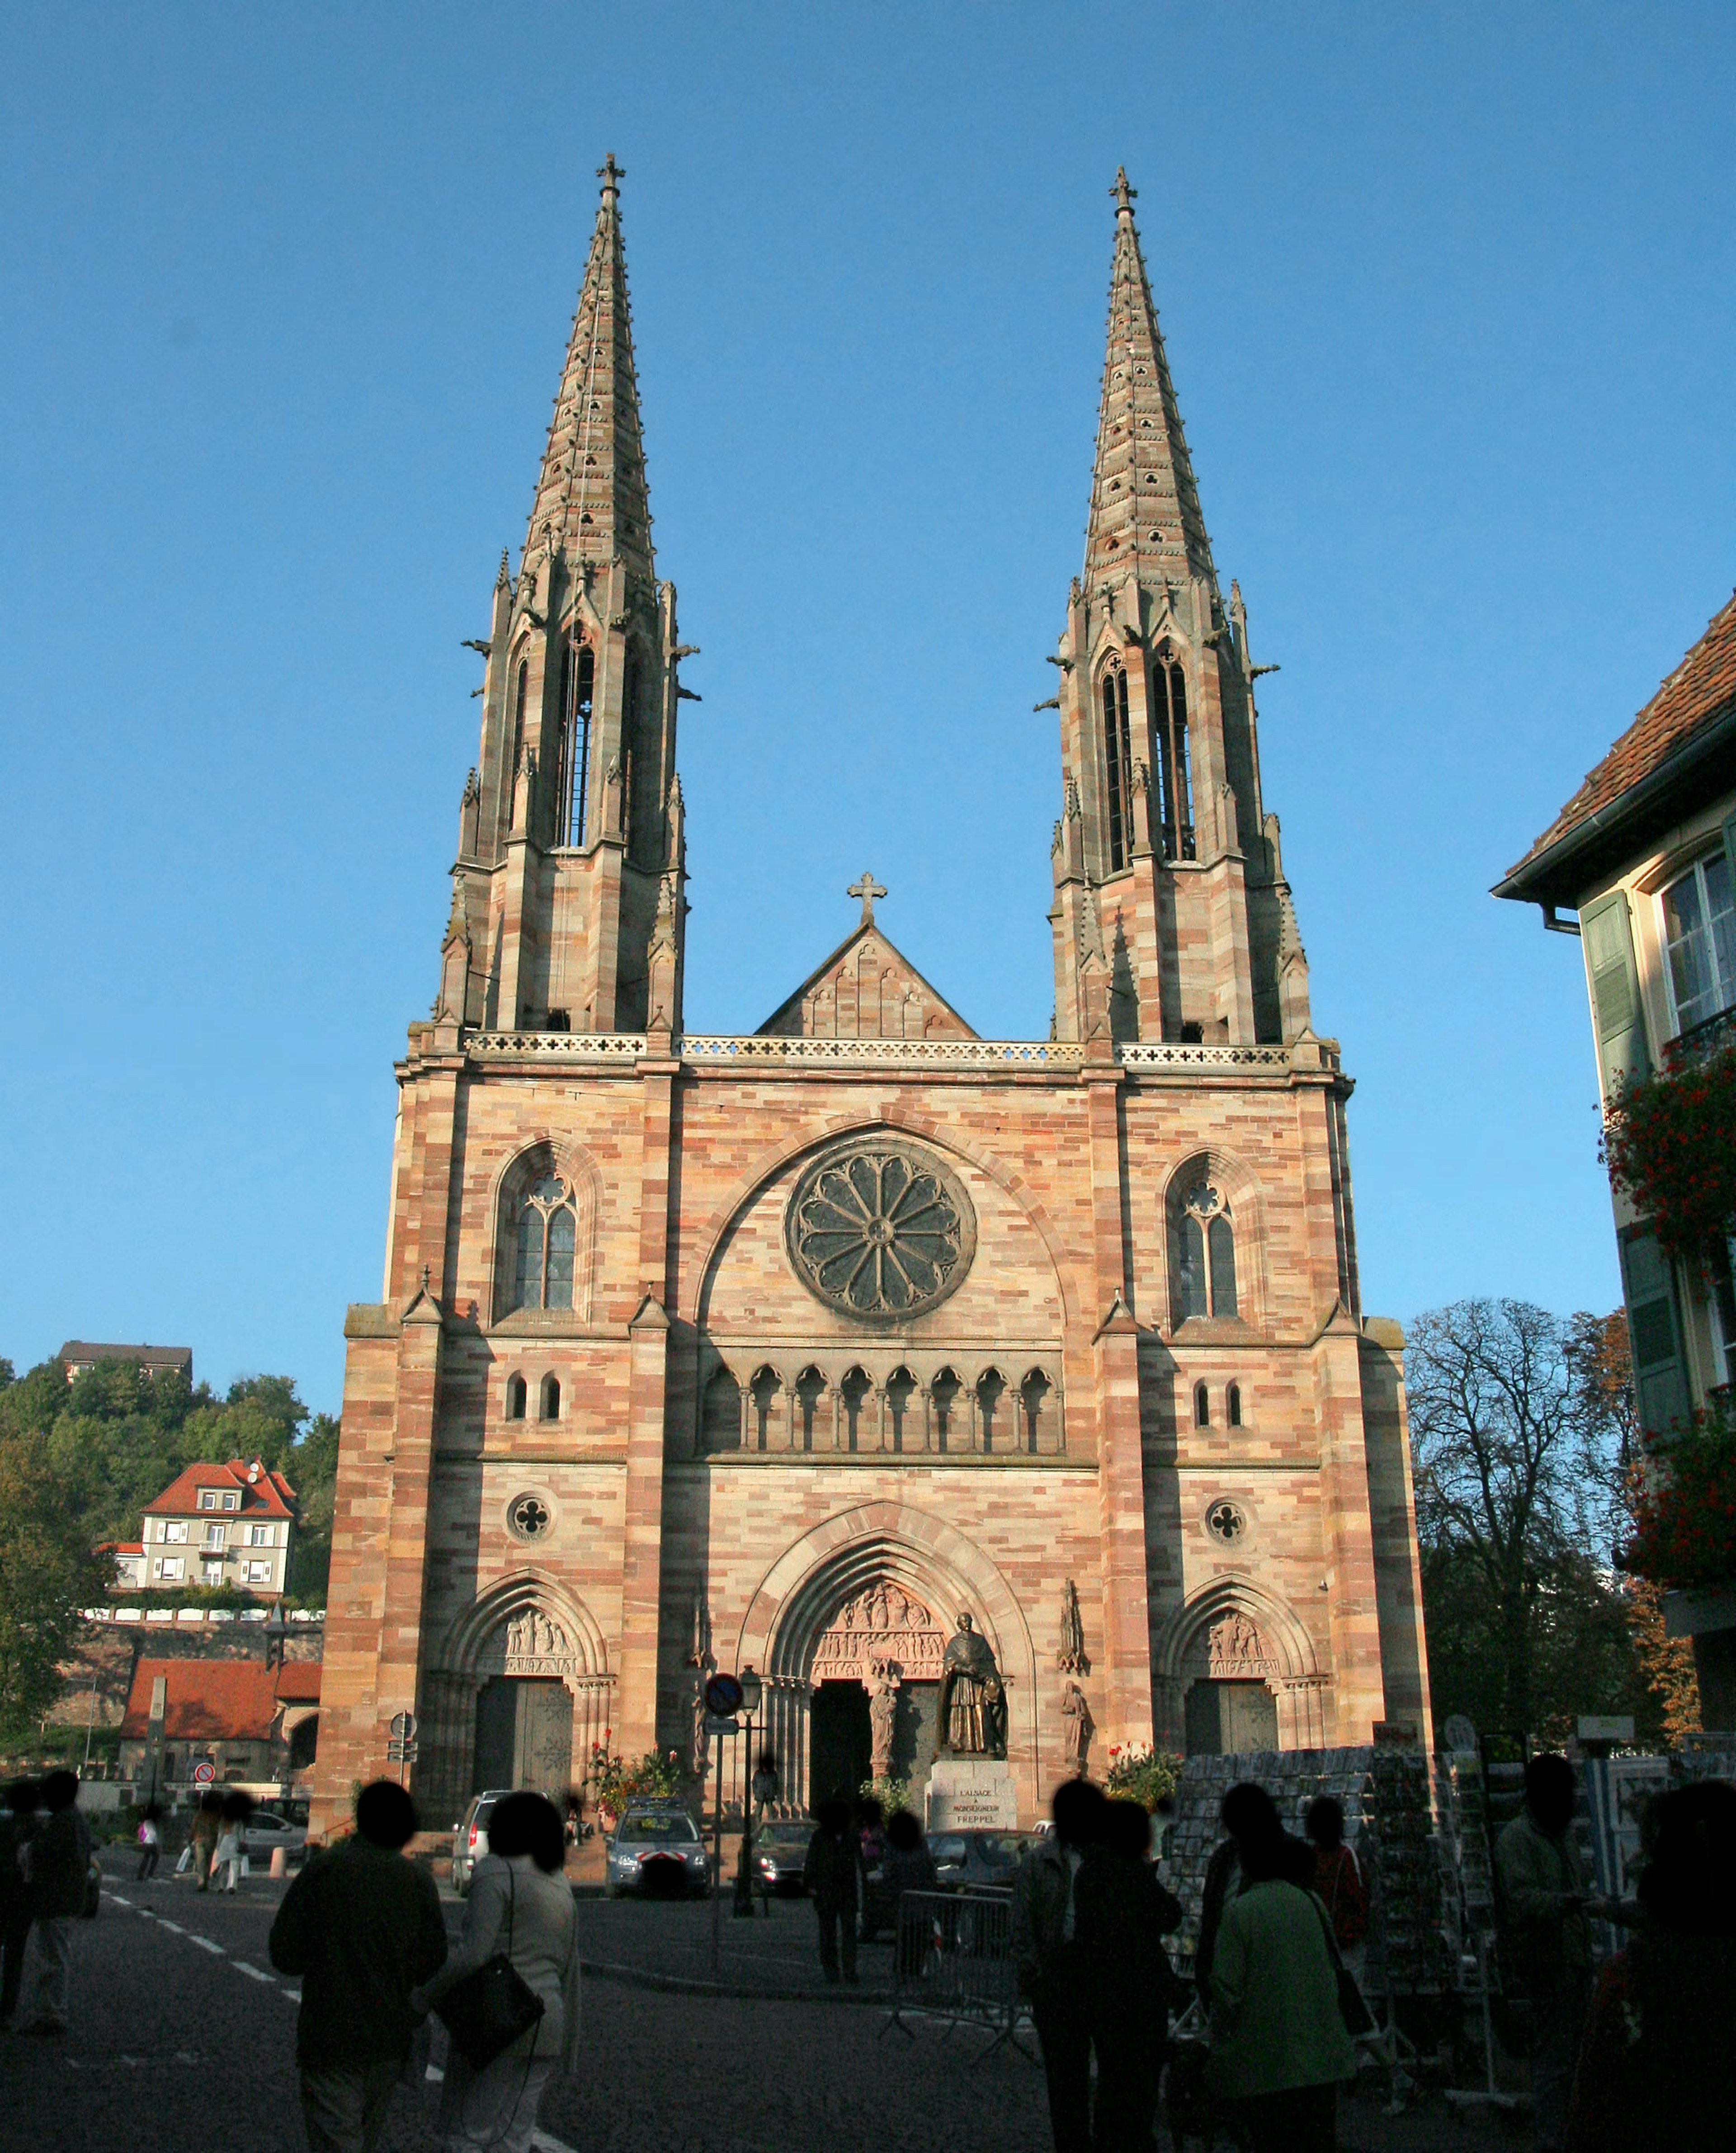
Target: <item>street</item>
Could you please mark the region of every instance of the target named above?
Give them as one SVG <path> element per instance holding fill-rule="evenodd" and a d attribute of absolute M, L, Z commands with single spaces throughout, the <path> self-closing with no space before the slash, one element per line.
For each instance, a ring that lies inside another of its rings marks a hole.
<path fill-rule="evenodd" d="M 1040 2068 L 1005 2049 L 972 2069 L 985 2036 L 920 2024 L 913 2040 L 880 2036 L 884 2014 L 867 2004 L 661 1993 L 598 1972 L 585 1982 L 583 2061 L 578 2077 L 549 2089 L 541 2120 L 541 2153 L 1046 2153 L 1050 2143 Z M 76 1927 L 72 2030 L 62 2043 L 10 2037 L 0 2047 L 6 2143 L 55 2153 L 303 2153 L 293 2044 L 298 1988 L 270 1969 L 266 1938 L 284 1885 L 254 1876 L 233 1896 L 205 1894 L 166 1875 L 137 1885 L 130 1863 L 113 1864 L 99 1918 Z M 710 1908 L 583 1901 L 578 1903 L 587 1962 L 705 1978 Z M 796 1901 L 755 1922 L 725 1922 L 726 1979 L 735 1985 L 812 1984 L 812 1915 Z M 1372 2100 L 1345 2104 L 1340 2142 L 1360 2153 L 1477 2153 L 1501 2141 L 1488 2125 L 1453 2126 L 1438 2108 L 1389 2120 Z M 384 2142 L 392 2153 L 435 2153 L 433 2083 L 399 2094 Z M 885 1947 L 864 1951 L 863 1981 L 879 1982 Z M 447 1927 L 456 1935 L 463 1907 L 448 1899 Z"/>

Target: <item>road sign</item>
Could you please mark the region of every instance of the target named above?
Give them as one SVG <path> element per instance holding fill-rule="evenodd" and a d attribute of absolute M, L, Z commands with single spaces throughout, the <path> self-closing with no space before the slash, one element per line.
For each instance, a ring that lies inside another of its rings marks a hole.
<path fill-rule="evenodd" d="M 715 1672 L 705 1683 L 705 1701 L 710 1713 L 720 1718 L 730 1718 L 741 1708 L 744 1694 L 741 1682 L 732 1675 Z"/>
<path fill-rule="evenodd" d="M 192 1784 L 202 1786 L 212 1785 L 216 1779 L 216 1768 L 210 1759 L 204 1759 L 193 1765 L 191 1775 Z"/>
<path fill-rule="evenodd" d="M 412 1713 L 400 1712 L 395 1715 L 389 1724 L 389 1733 L 394 1742 L 401 1743 L 415 1740 L 418 1730 L 415 1717 Z"/>
<path fill-rule="evenodd" d="M 728 1737 L 736 1735 L 741 1731 L 740 1722 L 736 1718 L 708 1712 L 705 1720 L 705 1732 L 710 1737 Z"/>

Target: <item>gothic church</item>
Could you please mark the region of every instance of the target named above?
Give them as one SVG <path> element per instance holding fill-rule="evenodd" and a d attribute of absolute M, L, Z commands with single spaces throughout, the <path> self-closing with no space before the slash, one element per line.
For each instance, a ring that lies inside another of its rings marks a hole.
<path fill-rule="evenodd" d="M 473 1787 L 581 1782 L 593 1745 L 694 1753 L 694 1696 L 706 1669 L 756 1669 L 787 1805 L 858 1781 L 874 1760 L 920 1781 L 934 1752 L 944 1653 L 967 1613 L 992 1656 L 997 1723 L 1023 1822 L 1081 1753 L 1100 1771 L 1113 1743 L 1209 1751 L 1364 1743 L 1379 1721 L 1428 1735 L 1428 1699 L 1397 1326 L 1361 1311 L 1340 1056 L 1311 1026 L 1307 970 L 1261 780 L 1247 621 L 1236 584 L 1221 595 L 1123 175 L 1117 182 L 1107 334 L 1086 551 L 1054 653 L 1060 759 L 1052 847 L 1055 1018 L 1048 1041 L 982 1040 L 888 936 L 865 873 L 854 929 L 754 1032 L 700 1038 L 683 1029 L 685 805 L 676 765 L 682 646 L 673 586 L 656 578 L 614 165 L 610 159 L 517 576 L 503 558 L 492 596 L 478 761 L 465 785 L 433 1014 L 410 1025 L 400 1082 L 383 1300 L 350 1307 L 315 1822 L 383 1769 L 394 1715 L 418 1716 L 414 1784 L 430 1824 L 456 1816 Z"/>

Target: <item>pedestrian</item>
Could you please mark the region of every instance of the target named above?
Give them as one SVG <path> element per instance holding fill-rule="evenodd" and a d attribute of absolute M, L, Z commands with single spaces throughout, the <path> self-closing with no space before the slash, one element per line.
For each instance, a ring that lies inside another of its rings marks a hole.
<path fill-rule="evenodd" d="M 887 1846 L 882 1865 L 883 1891 L 893 1935 L 899 1977 L 908 1982 L 919 1976 L 927 1957 L 927 1935 L 905 1937 L 900 1923 L 900 1905 L 905 1891 L 933 1892 L 938 1889 L 938 1875 L 916 1814 L 899 1808 L 888 1821 L 885 1833 Z"/>
<path fill-rule="evenodd" d="M 1194 1972 L 1200 2000 L 1209 2014 L 1211 2002 L 1209 1978 L 1217 1934 L 1224 1910 L 1240 1893 L 1241 1881 L 1240 1850 L 1244 1837 L 1283 1840 L 1284 1835 L 1277 1810 L 1270 1795 L 1257 1783 L 1242 1782 L 1229 1789 L 1220 1806 L 1219 1820 L 1226 1835 L 1209 1859 L 1204 1882 L 1199 1933 L 1195 1952 Z"/>
<path fill-rule="evenodd" d="M 1180 1926 L 1184 1909 L 1156 1877 L 1150 1860 L 1152 1817 L 1138 1800 L 1118 1799 L 1106 1803 L 1098 1842 L 1087 1848 L 1074 1883 L 1076 1940 L 1081 1957 L 1097 2071 L 1093 2143 L 1098 2153 L 1144 2153 L 1150 2146 L 1168 2038 L 1168 2020 L 1174 1978 L 1163 1939 Z"/>
<path fill-rule="evenodd" d="M 1500 1962 L 1504 1986 L 1531 2001 L 1535 2029 L 1532 2063 L 1532 2096 L 1535 2141 L 1540 2153 L 1560 2153 L 1565 2141 L 1574 2073 L 1591 1997 L 1591 1949 L 1586 1910 L 1593 1901 L 1570 1829 L 1577 1797 L 1576 1775 L 1565 1757 L 1547 1753 L 1532 1757 L 1525 1767 L 1524 1809 L 1499 1834 L 1494 1848 Z"/>
<path fill-rule="evenodd" d="M 883 1804 L 873 1794 L 859 1795 L 855 1805 L 860 1868 L 864 1874 L 883 1859 L 886 1845 Z"/>
<path fill-rule="evenodd" d="M 1331 1796 L 1321 1795 L 1311 1803 L 1305 1815 L 1305 1833 L 1314 1852 L 1311 1887 L 1326 1906 L 1341 1953 L 1347 1956 L 1359 1948 L 1366 1938 L 1368 1920 L 1368 1895 L 1356 1855 L 1343 1842 L 1344 1817 L 1341 1804 Z"/>
<path fill-rule="evenodd" d="M 1011 1947 L 1020 1993 L 1029 1998 L 1041 2047 L 1056 2153 L 1087 2153 L 1091 2146 L 1090 2070 L 1092 2033 L 1090 1999 L 1077 1937 L 1075 1885 L 1089 1850 L 1104 1837 L 1106 1800 L 1100 1789 L 1082 1777 L 1061 1783 L 1052 1796 L 1053 1834 L 1045 1835 L 1022 1861 L 1015 1881 Z"/>
<path fill-rule="evenodd" d="M 1354 2074 L 1357 2054 L 1341 2011 L 1331 1929 L 1323 1907 L 1301 1878 L 1296 1842 L 1283 1832 L 1271 1804 L 1243 1801 L 1235 1810 L 1239 1890 L 1221 1908 L 1211 1965 L 1211 2054 L 1205 2081 L 1218 2100 L 1231 2103 L 1250 2153 L 1330 2153 L 1336 2144 L 1336 2086 Z"/>
<path fill-rule="evenodd" d="M 211 1860 L 211 1874 L 221 1879 L 217 1887 L 232 1894 L 237 1890 L 244 1858 L 244 1834 L 254 1805 L 251 1798 L 237 1789 L 226 1794 L 221 1799 L 221 1830 Z"/>
<path fill-rule="evenodd" d="M 198 1891 L 207 1891 L 216 1850 L 221 1832 L 221 1796 L 208 1788 L 200 1798 L 190 1829 L 189 1841 L 192 1871 Z"/>
<path fill-rule="evenodd" d="M 137 1837 L 141 1851 L 136 1881 L 142 1881 L 155 1875 L 160 1853 L 160 1810 L 157 1804 L 151 1803 L 145 1809 L 138 1828 Z"/>
<path fill-rule="evenodd" d="M 763 1821 L 767 1812 L 779 1799 L 780 1783 L 775 1753 L 769 1748 L 761 1751 L 751 1782 L 751 1792 L 756 1814 L 756 1821 Z"/>
<path fill-rule="evenodd" d="M 7 1789 L 5 1815 L 0 1817 L 0 1955 L 3 1955 L 3 1967 L 0 1967 L 0 2027 L 9 2026 L 16 2010 L 31 1921 L 24 1850 L 37 1830 L 40 1793 L 35 1782 L 21 1779 Z"/>
<path fill-rule="evenodd" d="M 1652 1804 L 1656 1838 L 1638 1888 L 1640 1921 L 1634 1940 L 1605 1966 L 1597 1982 L 1579 2057 L 1566 2142 L 1570 2153 L 1709 2153 L 1728 2145 L 1736 2095 L 1729 2028 L 1736 2017 L 1736 1790 L 1724 1781 L 1706 1781 L 1672 1789 Z"/>
<path fill-rule="evenodd" d="M 858 1847 L 848 1800 L 836 1796 L 820 1802 L 816 1814 L 817 1827 L 811 1839 L 804 1865 L 804 1886 L 814 1901 L 818 1925 L 819 1954 L 825 1979 L 831 1984 L 839 1981 L 840 1933 L 844 1981 L 853 1985 L 857 1981 L 857 1916 L 859 1901 Z"/>
<path fill-rule="evenodd" d="M 499 1952 L 544 2004 L 542 2018 L 479 2071 L 470 2064 L 455 2039 L 449 2046 L 438 2125 L 451 2153 L 528 2153 L 542 2090 L 550 2074 L 575 2069 L 580 2028 L 580 1976 L 574 1900 L 563 1876 L 564 1841 L 561 1817 L 545 1795 L 517 1791 L 497 1803 L 489 1822 L 489 1853 L 474 1866 L 460 1944 L 439 1975 L 411 1997 L 412 2009 L 424 2014 Z"/>
<path fill-rule="evenodd" d="M 285 1894 L 270 1933 L 268 1948 L 272 1966 L 302 1980 L 297 2044 L 304 2124 L 312 2153 L 369 2153 L 379 2136 L 392 2089 L 410 2053 L 415 2028 L 410 1994 L 441 1970 L 448 1946 L 437 1891 L 429 1871 L 403 1856 L 418 1825 L 415 1804 L 396 1782 L 379 1779 L 364 1788 L 356 1799 L 354 1833 L 310 1859 Z"/>
<path fill-rule="evenodd" d="M 63 1769 L 46 1775 L 40 1786 L 42 1822 L 24 1848 L 30 1919 L 34 1932 L 37 1960 L 32 1998 L 22 2033 L 56 2037 L 64 2034 L 69 2019 L 70 1958 L 74 1921 L 84 1912 L 91 1859 L 89 1827 L 77 1806 L 79 1782 L 75 1773 Z"/>

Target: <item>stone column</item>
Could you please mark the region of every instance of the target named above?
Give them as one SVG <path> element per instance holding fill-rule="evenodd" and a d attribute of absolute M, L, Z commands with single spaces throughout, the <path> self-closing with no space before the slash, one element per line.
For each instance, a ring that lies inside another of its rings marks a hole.
<path fill-rule="evenodd" d="M 657 1744 L 665 1404 L 669 1378 L 669 1321 L 665 1311 L 673 1086 L 679 1063 L 646 1060 L 638 1066 L 643 1088 L 642 1143 L 639 1190 L 641 1300 L 629 1326 L 631 1387 L 627 1444 L 619 1733 L 622 1753 L 631 1758 Z"/>

